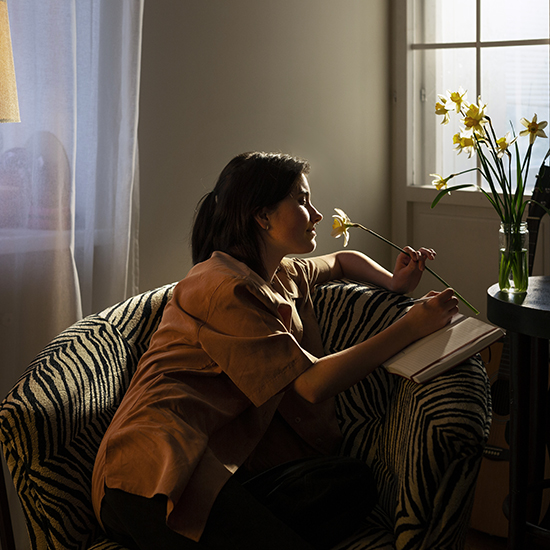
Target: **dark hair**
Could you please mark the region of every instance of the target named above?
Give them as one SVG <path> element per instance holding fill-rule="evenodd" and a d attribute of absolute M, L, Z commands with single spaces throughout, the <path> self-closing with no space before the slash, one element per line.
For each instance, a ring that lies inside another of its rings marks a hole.
<path fill-rule="evenodd" d="M 214 251 L 222 251 L 243 262 L 263 277 L 267 276 L 262 261 L 261 247 L 264 244 L 260 235 L 261 229 L 254 216 L 263 208 L 273 208 L 291 193 L 300 175 L 309 173 L 309 165 L 307 161 L 289 155 L 274 153 L 250 152 L 241 154 L 231 160 L 222 171 L 213 191 L 204 196 L 199 203 L 195 218 L 192 234 L 192 256 L 194 264 L 207 260 Z"/>

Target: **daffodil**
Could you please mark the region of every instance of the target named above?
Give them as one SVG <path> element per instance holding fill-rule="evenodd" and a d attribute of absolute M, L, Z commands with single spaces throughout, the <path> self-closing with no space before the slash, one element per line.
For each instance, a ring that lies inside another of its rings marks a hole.
<path fill-rule="evenodd" d="M 335 208 L 337 214 L 333 216 L 334 220 L 333 223 L 331 236 L 338 238 L 342 236 L 344 237 L 344 247 L 348 246 L 349 238 L 348 228 L 353 226 L 353 225 L 350 219 L 341 209 Z"/>
<path fill-rule="evenodd" d="M 527 129 L 520 132 L 520 136 L 530 135 L 530 144 L 532 145 L 537 137 L 547 138 L 547 136 L 543 130 L 547 125 L 547 121 L 543 121 L 537 124 L 537 114 L 535 114 L 531 122 L 526 119 L 522 117 L 521 122 Z"/>
<path fill-rule="evenodd" d="M 460 113 L 462 109 L 462 105 L 466 102 L 466 96 L 467 92 L 463 90 L 460 86 L 458 91 L 454 92 L 447 91 L 448 96 L 448 100 L 454 104 L 454 109 L 456 113 Z"/>
<path fill-rule="evenodd" d="M 486 123 L 487 121 L 485 113 L 486 105 L 481 104 L 481 97 L 479 97 L 477 105 L 473 103 L 469 105 L 464 118 L 463 122 L 467 130 L 471 130 L 478 134 L 482 136 L 484 135 L 484 130 L 482 125 Z"/>
<path fill-rule="evenodd" d="M 475 150 L 475 146 L 476 142 L 471 132 L 468 133 L 462 132 L 454 135 L 453 138 L 453 142 L 456 146 L 455 149 L 459 154 L 464 151 L 468 154 L 468 158 L 470 158 Z"/>
<path fill-rule="evenodd" d="M 349 236 L 348 229 L 354 227 L 362 229 L 380 239 L 402 253 L 408 254 L 405 250 L 372 230 L 360 224 L 351 221 L 351 220 L 340 208 L 335 208 L 336 215 L 333 215 L 334 221 L 331 235 L 336 238 L 338 238 L 344 235 L 344 247 L 346 247 L 349 241 Z M 461 300 L 477 315 L 479 311 L 463 298 L 459 293 L 455 291 L 456 296 Z M 438 279 L 447 288 L 450 286 L 438 275 L 427 266 L 425 266 L 425 269 Z"/>
<path fill-rule="evenodd" d="M 509 139 L 512 137 L 509 131 L 504 136 L 496 140 L 497 150 L 497 157 L 500 158 L 506 153 L 510 156 L 509 147 L 517 140 L 517 136 L 513 139 Z"/>
<path fill-rule="evenodd" d="M 461 115 L 464 127 L 452 137 L 457 153 L 467 152 L 469 158 L 476 152 L 478 159 L 476 166 L 444 178 L 438 174 L 430 174 L 435 178 L 432 183 L 437 188 L 438 192 L 431 205 L 433 209 L 442 198 L 454 191 L 474 187 L 485 196 L 495 210 L 502 224 L 510 228 L 512 233 L 517 234 L 525 216 L 526 208 L 529 204 L 536 204 L 550 216 L 550 209 L 544 204 L 533 199 L 524 197 L 528 181 L 533 145 L 537 137 L 547 138 L 544 128 L 548 125 L 546 121 L 538 122 L 536 113 L 531 121 L 522 118 L 521 123 L 525 128 L 518 136 L 529 136 L 530 143 L 522 160 L 518 146 L 511 147 L 518 138 L 513 130 L 498 139 L 491 119 L 486 113 L 487 105 L 478 97 L 477 104 L 466 104 L 464 93 L 460 90 L 442 99 L 442 105 L 448 115 L 451 104 L 455 105 L 455 111 Z M 511 273 L 516 288 L 527 288 L 525 283 L 528 278 L 527 262 L 522 251 L 518 251 L 517 255 L 506 255 L 501 257 L 499 280 L 502 289 L 507 289 Z M 484 188 L 479 178 L 475 182 L 458 184 L 448 187 L 447 183 L 452 177 L 476 171 L 490 188 Z M 503 158 L 505 154 L 509 159 L 506 167 Z M 543 163 L 550 154 L 549 150 Z"/>
<path fill-rule="evenodd" d="M 437 188 L 435 189 L 440 190 L 447 187 L 447 183 L 452 176 L 446 177 L 448 178 L 444 178 L 440 175 L 435 173 L 434 174 L 430 174 L 430 176 L 435 178 L 432 182 L 432 184 Z"/>
<path fill-rule="evenodd" d="M 443 96 L 439 95 L 440 102 L 436 102 L 435 109 L 436 116 L 437 115 L 441 115 L 444 117 L 441 123 L 442 124 L 446 124 L 450 121 L 449 111 L 446 107 L 447 98 Z"/>

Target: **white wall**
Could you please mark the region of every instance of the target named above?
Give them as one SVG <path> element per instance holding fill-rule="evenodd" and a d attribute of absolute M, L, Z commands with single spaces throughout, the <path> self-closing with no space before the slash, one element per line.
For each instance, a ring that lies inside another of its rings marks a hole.
<path fill-rule="evenodd" d="M 310 178 L 314 203 L 326 215 L 318 233 L 319 253 L 340 249 L 343 241 L 330 238 L 333 208 L 341 207 L 354 219 L 386 235 L 390 229 L 388 164 L 389 118 L 389 36 L 388 9 L 386 0 L 160 0 L 145 4 L 139 129 L 141 185 L 140 288 L 144 290 L 182 278 L 191 266 L 188 241 L 195 205 L 203 194 L 212 188 L 221 169 L 235 154 L 250 150 L 282 151 L 307 158 L 313 166 Z M 391 253 L 387 246 L 359 230 L 352 237 L 350 247 L 361 249 L 387 266 Z"/>

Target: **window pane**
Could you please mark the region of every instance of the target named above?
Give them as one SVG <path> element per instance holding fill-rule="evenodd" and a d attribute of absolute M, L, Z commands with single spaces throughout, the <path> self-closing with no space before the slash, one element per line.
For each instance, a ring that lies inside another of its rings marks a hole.
<path fill-rule="evenodd" d="M 525 128 L 520 121 L 522 117 L 530 121 L 536 113 L 539 122 L 550 120 L 550 77 L 549 48 L 545 46 L 524 46 L 516 47 L 488 48 L 482 51 L 482 95 L 484 103 L 488 103 L 487 113 L 491 118 L 498 137 L 502 136 L 508 131 L 512 132 L 511 123 L 517 136 Z M 535 176 L 550 145 L 548 139 L 537 138 L 532 153 L 528 188 L 530 192 L 535 181 Z M 519 137 L 518 142 L 521 158 L 523 159 L 529 143 L 528 137 Z M 490 72 L 485 69 L 499 66 L 499 70 Z M 550 135 L 548 126 L 544 133 Z"/>
<path fill-rule="evenodd" d="M 415 0 L 414 5 L 414 43 L 436 43 L 469 42 L 475 41 L 476 33 L 476 24 L 475 20 L 476 8 L 476 0 L 462 0 L 458 3 L 447 0 Z"/>
<path fill-rule="evenodd" d="M 481 0 L 481 41 L 495 41 L 529 39 L 543 39 L 549 37 L 549 0 L 531 0 L 520 2 L 516 0 Z"/>
<path fill-rule="evenodd" d="M 459 132 L 459 118 L 451 113 L 450 122 L 446 125 L 441 125 L 442 117 L 435 114 L 435 105 L 438 100 L 438 94 L 445 95 L 447 91 L 456 91 L 461 87 L 468 92 L 468 100 L 475 101 L 475 51 L 474 48 L 452 49 L 421 51 L 414 52 L 414 94 L 413 101 L 414 119 L 413 162 L 414 170 L 413 185 L 431 185 L 430 173 L 438 173 L 445 177 L 452 173 L 456 173 L 475 166 L 475 158 L 469 159 L 465 153 L 457 154 L 453 144 L 453 136 Z M 453 184 L 476 181 L 475 174 L 470 173 L 451 180 Z"/>

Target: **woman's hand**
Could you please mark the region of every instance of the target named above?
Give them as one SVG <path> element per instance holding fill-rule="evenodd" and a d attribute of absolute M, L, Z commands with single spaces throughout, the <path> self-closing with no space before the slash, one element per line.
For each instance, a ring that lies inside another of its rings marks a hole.
<path fill-rule="evenodd" d="M 432 298 L 424 302 L 414 305 L 407 313 L 405 317 L 410 321 L 410 325 L 416 332 L 415 339 L 419 339 L 432 333 L 447 325 L 455 314 L 458 313 L 458 300 L 455 296 L 452 288 L 448 288 L 441 292 L 432 291 L 425 295 Z"/>
<path fill-rule="evenodd" d="M 432 297 L 428 301 L 414 306 L 403 316 L 377 334 L 355 345 L 338 352 L 319 358 L 312 366 L 297 377 L 292 385 L 293 389 L 303 398 L 312 403 L 319 403 L 342 392 L 364 378 L 385 361 L 413 342 L 445 326 L 458 310 L 458 302 L 452 289 L 447 289 L 442 292 L 431 292 L 425 296 Z"/>
<path fill-rule="evenodd" d="M 426 260 L 434 260 L 436 256 L 436 252 L 432 249 L 422 247 L 417 251 L 407 245 L 404 249 L 406 253 L 400 253 L 397 258 L 392 278 L 391 286 L 390 290 L 400 293 L 407 293 L 411 292 L 417 287 L 420 280 L 425 269 L 425 264 Z"/>

